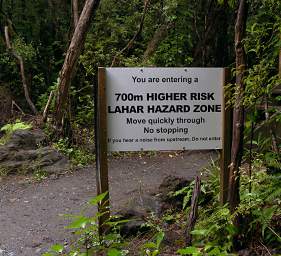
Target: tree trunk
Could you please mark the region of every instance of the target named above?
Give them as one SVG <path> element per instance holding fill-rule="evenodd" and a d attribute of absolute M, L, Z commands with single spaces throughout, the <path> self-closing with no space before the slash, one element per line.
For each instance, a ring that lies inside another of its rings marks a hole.
<path fill-rule="evenodd" d="M 233 113 L 233 132 L 231 154 L 232 155 L 231 160 L 229 182 L 229 191 L 228 198 L 229 206 L 232 213 L 235 210 L 240 201 L 239 194 L 239 190 L 240 176 L 239 169 L 241 165 L 243 150 L 244 124 L 244 112 L 243 99 L 244 87 L 245 87 L 243 79 L 246 66 L 246 56 L 244 48 L 243 41 L 245 35 L 247 15 L 248 9 L 248 5 L 246 0 L 240 0 L 237 15 L 235 27 L 235 42 L 236 64 L 236 95 L 234 108 Z"/>
<path fill-rule="evenodd" d="M 77 62 L 81 52 L 82 47 L 83 47 L 87 32 L 90 26 L 93 15 L 99 4 L 100 0 L 88 0 L 86 1 L 73 35 L 68 49 L 66 55 L 63 66 L 60 72 L 58 89 L 58 93 L 55 112 L 55 117 L 54 121 L 56 128 L 60 131 L 62 130 L 63 122 L 64 117 L 68 110 L 68 101 L 69 91 L 71 80 L 74 75 Z"/>

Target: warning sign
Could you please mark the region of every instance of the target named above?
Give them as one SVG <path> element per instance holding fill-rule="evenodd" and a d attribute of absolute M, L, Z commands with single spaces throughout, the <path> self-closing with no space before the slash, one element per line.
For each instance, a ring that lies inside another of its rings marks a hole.
<path fill-rule="evenodd" d="M 108 131 L 108 151 L 115 151 L 167 150 L 196 149 L 222 149 L 222 114 L 223 92 L 223 80 L 224 68 L 106 68 L 107 123 Z"/>

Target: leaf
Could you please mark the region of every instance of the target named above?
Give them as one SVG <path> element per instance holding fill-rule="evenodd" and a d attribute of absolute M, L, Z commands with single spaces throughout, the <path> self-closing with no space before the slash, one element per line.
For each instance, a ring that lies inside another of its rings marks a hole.
<path fill-rule="evenodd" d="M 208 230 L 204 229 L 198 230 L 200 229 L 191 231 L 191 234 L 195 235 L 199 235 L 203 236 L 207 234 L 208 232 Z"/>
<path fill-rule="evenodd" d="M 85 228 L 87 223 L 89 223 L 89 218 L 85 217 L 86 216 L 81 216 L 81 217 L 72 222 L 71 224 L 66 227 L 66 228 L 70 229 L 74 229 Z"/>
<path fill-rule="evenodd" d="M 118 220 L 108 221 L 107 220 L 106 225 L 113 226 L 118 226 L 116 225 L 127 223 L 132 221 L 135 219 L 126 219 L 124 220 Z"/>
<path fill-rule="evenodd" d="M 122 256 L 123 254 L 121 253 L 123 252 L 115 248 L 111 248 L 107 253 L 108 256 Z"/>
<path fill-rule="evenodd" d="M 217 247 L 213 248 L 209 253 L 208 251 L 208 255 L 213 256 L 220 255 L 221 252 L 219 248 Z"/>
<path fill-rule="evenodd" d="M 104 192 L 104 193 L 98 195 L 89 201 L 88 203 L 92 205 L 96 205 L 105 199 L 105 198 L 108 194 L 108 192 Z"/>
<path fill-rule="evenodd" d="M 224 208 L 220 210 L 220 215 L 223 216 L 229 216 L 230 214 L 230 213 L 229 209 L 225 208 Z"/>
<path fill-rule="evenodd" d="M 188 195 L 185 196 L 183 200 L 183 204 L 182 208 L 185 209 L 187 205 L 190 201 L 191 197 L 192 196 L 188 194 Z"/>
<path fill-rule="evenodd" d="M 148 248 L 155 249 L 157 248 L 157 245 L 153 242 L 149 242 L 144 244 L 144 248 Z"/>
<path fill-rule="evenodd" d="M 181 249 L 180 249 L 176 252 L 179 253 L 181 255 L 188 255 L 190 254 L 195 255 L 199 255 L 201 254 L 199 250 L 197 249 L 199 248 L 194 247 L 190 246 L 192 247 L 188 247 Z"/>
<path fill-rule="evenodd" d="M 159 254 L 159 250 L 156 250 L 152 252 L 152 256 L 157 256 Z"/>
<path fill-rule="evenodd" d="M 64 248 L 61 244 L 56 244 L 52 246 L 51 249 L 53 251 L 57 253 L 62 253 Z"/>
<path fill-rule="evenodd" d="M 269 208 L 265 208 L 263 211 L 262 215 L 263 219 L 261 225 L 262 223 L 262 236 L 264 237 L 265 230 L 268 226 L 273 216 L 276 209 L 275 207 L 271 207 Z"/>
<path fill-rule="evenodd" d="M 165 235 L 163 231 L 162 231 L 158 233 L 156 237 L 156 243 L 158 249 L 160 245 L 163 240 L 163 239 Z"/>

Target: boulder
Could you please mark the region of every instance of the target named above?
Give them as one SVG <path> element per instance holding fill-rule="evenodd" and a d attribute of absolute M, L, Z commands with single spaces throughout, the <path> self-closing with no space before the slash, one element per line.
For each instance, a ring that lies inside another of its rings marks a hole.
<path fill-rule="evenodd" d="M 5 145 L 5 147 L 10 149 L 11 150 L 22 150 L 37 149 L 36 138 L 36 136 L 34 132 L 27 130 L 16 130 L 11 136 Z"/>
<path fill-rule="evenodd" d="M 126 237 L 130 236 L 135 235 L 139 232 L 142 233 L 148 230 L 148 227 L 144 225 L 148 216 L 153 213 L 157 216 L 161 216 L 165 211 L 169 209 L 173 209 L 176 207 L 182 207 L 183 196 L 174 197 L 170 195 L 177 191 L 190 184 L 191 180 L 187 180 L 183 178 L 179 177 L 171 176 L 166 176 L 156 192 L 152 194 L 139 194 L 129 200 L 125 205 L 117 214 L 121 216 L 120 219 L 130 220 L 123 224 L 121 228 L 121 235 Z"/>
<path fill-rule="evenodd" d="M 0 170 L 6 174 L 11 173 L 21 173 L 26 174 L 38 170 L 47 172 L 51 174 L 56 173 L 56 174 L 64 172 L 70 169 L 69 159 L 55 149 L 47 146 L 43 146 L 46 140 L 46 135 L 40 130 L 18 130 L 13 133 L 11 137 L 6 144 L 0 147 Z"/>
<path fill-rule="evenodd" d="M 188 180 L 184 178 L 170 175 L 165 177 L 159 187 L 157 196 L 161 199 L 162 203 L 162 209 L 160 210 L 164 211 L 170 208 L 181 208 L 182 206 L 184 195 L 181 195 L 173 196 L 173 193 L 182 189 L 190 184 L 192 180 Z"/>
<path fill-rule="evenodd" d="M 146 225 L 145 227 L 146 219 L 151 212 L 156 213 L 158 216 L 160 213 L 161 205 L 157 197 L 150 195 L 145 195 L 139 194 L 129 200 L 123 208 L 118 213 L 118 214 L 122 220 L 129 220 L 121 226 L 120 232 L 122 236 L 127 237 L 134 235 L 138 233 L 142 233 L 150 229 Z"/>

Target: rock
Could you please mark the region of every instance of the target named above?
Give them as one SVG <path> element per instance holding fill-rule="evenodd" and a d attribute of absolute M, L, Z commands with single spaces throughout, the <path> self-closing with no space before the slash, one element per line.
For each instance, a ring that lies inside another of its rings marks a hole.
<path fill-rule="evenodd" d="M 159 197 L 162 202 L 162 207 L 161 211 L 164 211 L 170 208 L 174 207 L 181 208 L 184 196 L 185 195 L 172 196 L 173 193 L 187 186 L 191 183 L 191 180 L 187 180 L 187 179 L 170 175 L 166 177 L 165 177 L 163 181 L 159 187 L 157 196 Z"/>
<path fill-rule="evenodd" d="M 184 240 L 185 238 L 182 233 L 179 232 L 179 228 L 178 228 L 174 230 L 169 230 L 165 231 L 165 235 L 164 238 L 163 243 L 168 246 L 184 246 L 185 241 Z"/>
<path fill-rule="evenodd" d="M 8 142 L 4 145 L 9 148 L 12 149 L 17 149 L 15 150 L 24 149 L 26 150 L 31 149 L 37 149 L 38 146 L 46 140 L 46 136 L 42 131 L 38 130 L 31 131 L 29 130 L 16 130 L 12 135 Z"/>
<path fill-rule="evenodd" d="M 158 214 L 160 214 L 160 210 L 161 206 L 158 199 L 156 197 L 149 195 L 138 195 L 130 200 L 124 208 L 119 211 L 117 215 L 121 216 L 120 219 L 125 220 L 130 220 L 121 226 L 120 232 L 122 236 L 127 237 L 135 235 L 138 233 L 143 233 L 149 230 L 149 227 L 144 225 L 146 223 L 145 219 L 148 217 L 151 212 Z"/>
<path fill-rule="evenodd" d="M 161 201 L 157 197 L 150 195 L 137 195 L 129 200 L 126 204 L 117 214 L 122 216 L 126 219 L 136 218 L 143 219 L 147 218 L 152 212 L 156 214 L 156 215 L 160 215 L 161 213 Z"/>
<path fill-rule="evenodd" d="M 147 223 L 143 220 L 141 219 L 130 219 L 130 220 L 122 225 L 120 231 L 120 235 L 124 237 L 128 237 L 137 235 L 139 233 L 144 233 L 148 231 L 149 229 L 149 227 L 144 224 Z"/>
<path fill-rule="evenodd" d="M 146 226 L 144 226 L 146 218 L 153 212 L 156 216 L 160 216 L 168 209 L 172 208 L 176 206 L 178 207 L 182 205 L 182 200 L 183 196 L 174 198 L 170 196 L 171 191 L 173 193 L 190 184 L 191 181 L 181 178 L 173 176 L 167 176 L 163 181 L 159 187 L 158 191 L 155 194 L 157 195 L 150 194 L 146 195 L 140 194 L 130 199 L 122 209 L 118 213 L 121 217 L 122 220 L 131 220 L 121 226 L 121 235 L 126 237 L 130 236 L 135 235 L 139 232 L 144 232 L 150 229 Z"/>
<path fill-rule="evenodd" d="M 56 150 L 50 147 L 46 147 L 40 146 L 45 143 L 46 139 L 46 135 L 40 130 L 16 130 L 12 135 L 8 142 L 4 146 L 0 146 L 0 169 L 5 173 L 14 173 L 19 172 L 24 174 L 36 171 L 42 171 L 50 173 L 50 174 L 54 173 L 58 174 L 66 171 L 70 169 L 70 164 L 68 158 Z"/>

